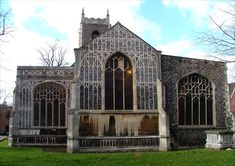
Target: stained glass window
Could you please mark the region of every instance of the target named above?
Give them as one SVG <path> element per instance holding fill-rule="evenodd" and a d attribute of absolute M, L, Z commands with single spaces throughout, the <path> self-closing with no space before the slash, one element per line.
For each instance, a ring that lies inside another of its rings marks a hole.
<path fill-rule="evenodd" d="M 133 109 L 133 70 L 130 61 L 126 56 L 121 53 L 117 53 L 111 57 L 106 64 L 105 73 L 105 109 L 108 110 L 129 110 Z"/>
<path fill-rule="evenodd" d="M 65 126 L 66 110 L 66 93 L 65 88 L 61 85 L 54 83 L 42 83 L 44 84 L 37 85 L 34 89 L 33 95 L 34 97 L 33 101 L 34 105 L 33 104 L 34 114 L 33 118 L 34 120 L 34 126 L 46 127 L 50 126 L 54 126 L 54 127 L 58 126 L 62 127 Z"/>
<path fill-rule="evenodd" d="M 192 74 L 190 75 L 185 77 L 180 80 L 178 84 L 178 109 L 179 125 L 213 125 L 213 90 L 211 82 L 206 78 L 197 74 Z"/>

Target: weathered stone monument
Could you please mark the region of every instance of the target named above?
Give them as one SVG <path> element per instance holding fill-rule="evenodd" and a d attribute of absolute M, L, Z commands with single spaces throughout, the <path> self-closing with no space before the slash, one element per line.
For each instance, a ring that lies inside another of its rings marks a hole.
<path fill-rule="evenodd" d="M 228 148 L 232 148 L 233 147 L 233 143 L 234 125 L 233 126 L 234 121 L 234 117 L 231 111 L 231 107 L 230 104 L 231 99 L 230 98 L 229 87 L 227 87 L 227 100 L 226 104 L 227 108 L 226 117 L 226 129 L 218 130 L 212 130 L 206 131 L 207 137 L 206 143 L 205 147 L 211 149 L 215 149 L 219 150 Z M 233 93 L 232 94 L 233 96 Z"/>

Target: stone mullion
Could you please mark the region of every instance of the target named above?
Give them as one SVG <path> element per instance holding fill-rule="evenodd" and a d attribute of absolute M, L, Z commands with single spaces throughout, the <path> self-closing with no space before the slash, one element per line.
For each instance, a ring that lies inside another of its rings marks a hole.
<path fill-rule="evenodd" d="M 20 117 L 21 121 L 21 128 L 24 128 L 24 88 L 22 91 L 22 101 L 21 114 L 21 119 Z"/>
<path fill-rule="evenodd" d="M 93 107 L 94 110 L 97 110 L 98 108 L 98 104 L 97 106 L 98 102 L 97 100 L 98 92 L 97 94 L 98 90 L 97 84 L 94 84 L 94 90 L 93 88 L 94 94 Z M 96 88 L 96 93 L 95 91 Z"/>
<path fill-rule="evenodd" d="M 60 119 L 61 105 L 61 98 L 59 98 L 58 103 L 58 127 L 60 127 Z"/>
<path fill-rule="evenodd" d="M 123 81 L 122 79 L 123 85 L 123 110 L 125 110 L 125 79 L 124 74 L 125 70 L 123 70 L 122 73 Z"/>
<path fill-rule="evenodd" d="M 186 125 L 186 96 L 184 95 L 183 99 L 184 97 L 184 125 Z"/>
<path fill-rule="evenodd" d="M 33 112 L 32 114 L 33 109 L 32 98 L 33 100 L 32 91 L 32 86 L 30 86 L 29 91 L 29 128 L 33 127 L 32 126 L 32 118 L 33 120 L 32 116 Z"/>
<path fill-rule="evenodd" d="M 25 89 L 25 119 L 24 117 L 25 124 L 24 122 L 25 126 L 23 127 L 27 128 L 29 120 L 28 122 L 28 89 Z"/>
<path fill-rule="evenodd" d="M 202 124 L 201 123 L 200 117 L 201 111 L 201 107 L 200 98 L 200 94 L 199 92 L 198 105 L 198 125 Z"/>
<path fill-rule="evenodd" d="M 82 88 L 83 92 L 82 96 L 83 94 L 82 98 L 83 102 L 82 100 L 82 107 L 81 106 L 80 104 L 80 108 L 84 108 L 83 109 L 85 108 L 85 85 L 82 83 L 81 82 L 79 89 L 80 87 L 80 92 L 81 90 L 81 86 L 83 86 L 83 90 Z M 81 95 L 81 91 L 80 94 L 78 95 Z M 80 99 L 81 101 L 81 96 Z M 80 102 L 80 101 L 79 100 L 79 102 Z"/>
<path fill-rule="evenodd" d="M 21 123 L 21 128 L 24 128 L 24 124 L 25 112 L 25 96 L 24 89 L 22 89 L 22 106 L 21 111 L 22 109 Z"/>
<path fill-rule="evenodd" d="M 90 96 L 90 92 L 91 88 L 90 90 L 91 86 L 90 86 L 92 83 L 91 84 L 92 80 L 92 73 L 93 75 L 92 70 L 92 66 L 90 66 L 90 62 L 91 63 L 89 60 L 89 64 L 88 72 L 89 74 L 88 75 L 88 79 L 87 83 L 88 87 L 88 110 L 92 109 L 91 108 L 90 103 L 92 102 L 89 102 L 93 99 L 91 97 L 93 96 Z M 98 42 L 97 44 L 97 51 L 98 49 Z M 88 59 L 92 61 L 92 59 L 90 59 L 92 58 Z"/>
<path fill-rule="evenodd" d="M 47 126 L 47 115 L 48 101 L 50 99 L 47 98 L 48 90 L 45 98 L 45 126 Z"/>
<path fill-rule="evenodd" d="M 113 70 L 112 68 L 113 74 L 113 110 L 115 110 L 115 63 L 113 63 Z"/>
<path fill-rule="evenodd" d="M 26 99 L 27 100 L 26 105 L 27 116 L 26 120 L 27 118 L 26 124 L 26 128 L 29 128 L 29 121 L 30 123 L 29 118 L 29 99 L 30 101 L 29 96 L 29 91 L 27 87 L 26 94 L 27 92 Z"/>
<path fill-rule="evenodd" d="M 154 85 L 155 83 L 153 81 L 152 86 L 152 108 L 150 108 L 154 110 L 155 109 L 154 104 L 155 106 L 155 99 L 156 101 L 155 96 Z"/>
<path fill-rule="evenodd" d="M 19 91 L 19 99 L 20 97 L 19 102 L 19 107 L 20 105 L 19 109 L 20 107 L 19 112 L 19 125 L 21 129 L 22 127 L 22 122 L 21 124 L 22 114 L 22 109 L 23 105 L 22 107 L 23 103 L 22 105 L 23 101 L 23 97 L 22 93 L 23 95 L 22 90 L 21 88 Z"/>
<path fill-rule="evenodd" d="M 194 110 L 193 103 L 193 98 L 194 94 L 191 93 L 193 92 L 190 92 L 191 96 L 191 101 L 190 99 L 191 105 L 191 111 L 190 109 L 191 113 L 191 125 L 193 125 L 193 114 Z"/>
<path fill-rule="evenodd" d="M 91 104 L 92 109 L 95 109 L 95 96 L 93 94 L 94 94 L 94 90 L 95 82 L 96 81 L 94 77 L 95 77 L 95 72 L 98 72 L 96 71 L 95 70 L 94 62 L 93 61 L 92 69 L 93 73 L 92 71 L 93 75 L 92 74 L 93 78 L 92 77 L 93 81 L 92 85 L 93 83 L 92 88 L 93 86 L 92 90 L 92 106 Z"/>
<path fill-rule="evenodd" d="M 38 113 L 39 111 L 38 115 L 39 113 L 38 121 L 39 119 L 38 126 L 41 126 L 41 98 L 39 98 L 39 110 Z"/>
<path fill-rule="evenodd" d="M 207 106 L 208 95 L 205 95 L 205 124 L 208 125 L 207 119 L 207 115 L 208 105 Z"/>
<path fill-rule="evenodd" d="M 54 127 L 54 101 L 55 99 L 53 97 L 52 102 L 52 127 Z"/>
<path fill-rule="evenodd" d="M 79 68 L 83 68 L 83 72 L 82 75 L 80 71 L 79 70 L 80 74 L 80 77 L 83 79 L 79 79 L 83 81 L 80 82 L 79 88 L 80 90 L 79 96 L 80 96 L 80 100 L 81 100 L 81 96 L 80 95 L 81 95 L 81 88 L 83 85 L 83 90 L 82 88 L 83 92 L 82 96 L 83 94 L 82 99 L 83 101 L 82 101 L 82 105 L 80 105 L 80 109 L 83 108 L 84 110 L 85 99 L 84 101 L 85 98 L 84 99 L 85 94 L 84 96 L 85 92 L 85 88 L 84 84 L 85 78 L 85 68 L 81 63 L 80 65 L 81 67 Z M 81 103 L 80 101 L 79 102 Z"/>
<path fill-rule="evenodd" d="M 143 91 L 144 101 L 144 110 L 146 110 L 147 103 L 146 105 L 147 102 L 146 99 L 147 101 L 146 96 L 147 98 L 146 93 L 146 86 L 147 88 L 146 83 L 146 72 L 145 74 L 146 70 L 145 69 L 147 68 L 143 67 L 143 85 L 144 93 Z M 145 64 L 144 63 L 144 65 L 145 65 Z"/>
<path fill-rule="evenodd" d="M 139 105 L 140 106 L 139 109 L 142 109 L 142 88 L 141 81 L 140 81 L 142 78 L 142 68 L 140 65 L 138 69 L 139 71 L 139 81 L 138 79 L 139 88 L 140 92 L 139 90 L 139 102 L 140 100 Z"/>
<path fill-rule="evenodd" d="M 150 69 L 151 69 L 151 73 L 150 77 L 151 77 L 152 91 L 152 97 L 153 95 L 152 99 L 152 103 L 154 103 L 154 86 L 153 73 L 153 67 L 155 66 L 151 66 Z M 153 104 L 151 109 L 154 109 L 154 104 Z M 162 96 L 165 97 L 165 96 L 166 95 Z M 154 63 L 153 62 L 153 64 L 154 64 Z M 164 99 L 164 101 L 165 101 L 165 100 Z"/>

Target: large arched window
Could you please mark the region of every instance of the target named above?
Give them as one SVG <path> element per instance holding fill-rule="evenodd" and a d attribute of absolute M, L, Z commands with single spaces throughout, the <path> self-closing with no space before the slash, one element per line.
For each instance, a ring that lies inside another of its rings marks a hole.
<path fill-rule="evenodd" d="M 61 85 L 56 83 L 50 83 L 45 83 L 37 85 L 34 89 L 33 94 L 33 108 L 34 112 L 33 121 L 34 126 L 43 127 L 64 127 L 65 125 L 66 111 L 66 92 L 65 88 Z"/>
<path fill-rule="evenodd" d="M 117 53 L 111 57 L 106 64 L 105 73 L 105 109 L 108 110 L 129 110 L 133 109 L 133 72 L 132 67 L 130 61 L 126 56 L 121 53 Z"/>
<path fill-rule="evenodd" d="M 197 74 L 192 74 L 185 77 L 179 81 L 178 86 L 178 109 L 179 125 L 213 125 L 213 90 L 211 82 L 206 78 Z"/>

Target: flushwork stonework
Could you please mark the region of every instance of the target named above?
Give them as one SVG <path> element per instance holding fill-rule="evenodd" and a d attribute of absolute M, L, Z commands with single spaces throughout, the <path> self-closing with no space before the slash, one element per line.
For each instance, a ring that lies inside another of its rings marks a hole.
<path fill-rule="evenodd" d="M 164 55 L 128 29 L 119 22 L 112 26 L 109 24 L 109 12 L 104 19 L 86 18 L 83 10 L 80 27 L 79 40 L 79 48 L 74 48 L 75 58 L 75 63 L 70 67 L 19 66 L 17 72 L 16 87 L 14 93 L 14 106 L 10 121 L 10 132 L 9 145 L 14 146 L 56 146 L 65 147 L 68 152 L 92 152 L 138 150 L 155 150 L 166 151 L 171 149 L 186 148 L 196 146 L 204 146 L 206 141 L 205 130 L 213 130 L 226 128 L 225 117 L 227 95 L 226 90 L 226 68 L 225 63 L 213 61 L 194 59 Z"/>

